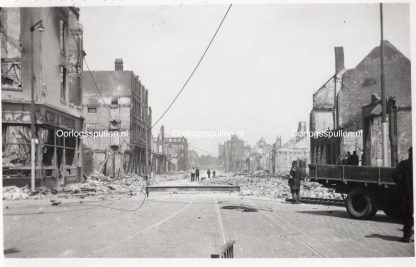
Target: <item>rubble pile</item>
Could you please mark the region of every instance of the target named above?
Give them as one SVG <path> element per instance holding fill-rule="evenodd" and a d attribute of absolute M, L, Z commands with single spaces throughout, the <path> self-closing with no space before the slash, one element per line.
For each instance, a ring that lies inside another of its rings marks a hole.
<path fill-rule="evenodd" d="M 101 196 L 110 197 L 123 194 L 131 196 L 145 193 L 146 183 L 145 179 L 143 177 L 136 175 L 128 175 L 120 176 L 117 180 L 97 172 L 96 172 L 91 175 L 82 183 L 69 184 L 61 188 L 51 189 L 44 187 L 38 187 L 33 191 L 27 187 L 20 188 L 15 186 L 9 186 L 3 187 L 3 200 L 13 200 L 36 199 L 48 199 L 56 197 L 68 198 L 75 197 L 83 198 L 89 196 Z"/>
<path fill-rule="evenodd" d="M 335 189 L 322 187 L 322 185 L 316 182 L 303 182 L 301 188 L 301 196 L 306 197 L 316 198 L 331 199 L 337 199 L 341 200 L 342 198 L 341 194 L 335 192 Z"/>
<path fill-rule="evenodd" d="M 241 194 L 246 196 L 250 195 L 273 198 L 291 198 L 291 194 L 288 182 L 288 176 L 270 177 L 262 177 L 241 175 L 236 175 L 232 176 L 228 176 L 204 180 L 201 182 L 206 185 L 215 184 L 219 184 L 240 186 Z M 341 195 L 337 193 L 332 189 L 328 189 L 315 182 L 302 182 L 301 190 L 300 191 L 302 197 L 308 197 L 330 199 L 342 199 Z"/>
<path fill-rule="evenodd" d="M 3 200 L 20 200 L 29 199 L 29 195 L 30 191 L 27 187 L 21 188 L 14 186 L 6 186 L 8 187 L 3 187 Z"/>
<path fill-rule="evenodd" d="M 105 194 L 106 195 L 123 194 L 134 195 L 139 194 L 145 192 L 146 182 L 144 178 L 140 176 L 136 175 L 126 175 L 120 176 L 116 179 L 109 177 L 97 172 L 95 172 L 86 179 L 85 183 L 70 184 L 66 186 L 62 189 L 63 192 L 69 194 L 99 195 Z"/>
<path fill-rule="evenodd" d="M 38 187 L 33 191 L 27 186 L 20 188 L 16 186 L 6 186 L 4 187 L 3 188 L 3 200 L 15 200 L 36 199 L 45 199 L 50 198 L 51 195 L 56 195 L 59 191 L 55 189 L 50 189 L 46 187 Z"/>

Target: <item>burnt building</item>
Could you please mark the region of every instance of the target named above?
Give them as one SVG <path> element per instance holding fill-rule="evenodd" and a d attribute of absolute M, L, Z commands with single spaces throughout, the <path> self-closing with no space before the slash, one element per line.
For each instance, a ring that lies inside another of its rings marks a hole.
<path fill-rule="evenodd" d="M 157 137 L 153 137 L 152 148 L 152 171 L 154 174 L 158 174 L 165 173 L 167 170 L 167 158 L 165 146 L 165 137 L 164 126 L 162 125 L 158 135 Z"/>
<path fill-rule="evenodd" d="M 240 139 L 239 139 L 237 135 L 232 135 L 230 139 L 222 144 L 219 145 L 219 159 L 223 161 L 218 164 L 223 168 L 225 172 L 229 172 L 248 171 L 250 170 L 250 155 L 251 149 L 249 145 L 245 145 L 245 141 Z"/>
<path fill-rule="evenodd" d="M 347 152 L 355 151 L 365 160 L 360 164 L 380 166 L 382 161 L 380 153 L 366 151 L 365 146 L 381 151 L 380 138 L 376 138 L 376 135 L 381 135 L 381 128 L 375 126 L 380 123 L 379 111 L 382 102 L 376 97 L 381 94 L 380 46 L 376 46 L 355 68 L 345 70 L 336 68 L 336 74 L 314 94 L 310 125 L 311 131 L 331 131 L 335 134 L 340 131 L 347 132 L 364 132 L 364 140 L 362 135 L 337 136 L 332 138 L 323 137 L 317 138 L 311 138 L 311 162 L 321 164 L 334 164 L 341 163 Z M 406 158 L 408 148 L 411 144 L 411 95 L 410 72 L 410 61 L 386 39 L 383 43 L 386 97 L 390 102 L 392 106 L 389 123 L 390 127 L 389 140 L 401 140 L 401 145 L 390 143 L 396 146 L 390 153 L 395 153 L 395 158 L 388 158 L 393 167 L 397 161 Z M 343 65 L 343 58 L 336 51 L 336 66 Z M 376 139 L 377 140 L 377 149 L 374 145 Z M 370 146 L 371 140 L 375 141 Z M 369 136 L 370 127 L 372 132 Z M 397 114 L 399 119 L 395 118 Z"/>
<path fill-rule="evenodd" d="M 250 159 L 250 170 L 252 171 L 256 171 L 261 170 L 269 172 L 271 168 L 271 154 L 273 146 L 267 143 L 263 137 L 251 148 Z"/>
<path fill-rule="evenodd" d="M 89 131 L 106 133 L 111 131 L 112 137 L 107 134 L 96 138 L 84 138 L 84 142 L 85 146 L 91 149 L 94 158 L 93 163 L 93 168 L 98 171 L 102 170 L 105 174 L 111 176 L 126 173 L 133 173 L 141 175 L 147 175 L 146 171 L 151 171 L 151 149 L 152 145 L 151 124 L 152 116 L 150 107 L 148 103 L 148 91 L 139 78 L 133 71 L 123 69 L 123 59 L 116 59 L 114 64 L 114 70 L 106 71 L 98 71 L 84 72 L 82 81 L 84 92 L 83 98 L 84 104 L 84 111 L 86 130 Z M 146 169 L 146 157 L 148 165 Z"/>
<path fill-rule="evenodd" d="M 271 151 L 272 155 L 271 157 L 272 159 L 271 174 L 282 175 L 290 174 L 289 173 L 291 169 L 293 161 L 299 159 L 309 162 L 310 145 L 309 136 L 307 135 L 306 122 L 302 121 L 298 123 L 298 127 L 296 131 L 296 136 L 294 136 L 285 143 L 282 144 L 282 140 L 280 136 L 276 139 L 273 150 Z"/>
<path fill-rule="evenodd" d="M 188 147 L 189 145 L 187 139 L 184 137 L 166 137 L 164 142 L 167 156 L 168 166 L 168 171 L 185 171 L 189 169 L 189 152 Z"/>
<path fill-rule="evenodd" d="M 1 55 L 1 87 L 2 105 L 3 185 L 15 184 L 21 186 L 30 183 L 31 169 L 31 114 L 33 114 L 35 125 L 35 137 L 37 141 L 35 155 L 35 185 L 60 186 L 66 183 L 81 181 L 82 177 L 82 142 L 79 137 L 71 136 L 62 136 L 63 131 L 79 131 L 83 130 L 82 89 L 81 85 L 83 58 L 85 54 L 83 50 L 83 31 L 79 19 L 79 9 L 74 7 L 46 7 L 42 8 L 0 8 Z M 31 106 L 32 98 L 34 102 L 34 111 Z"/>

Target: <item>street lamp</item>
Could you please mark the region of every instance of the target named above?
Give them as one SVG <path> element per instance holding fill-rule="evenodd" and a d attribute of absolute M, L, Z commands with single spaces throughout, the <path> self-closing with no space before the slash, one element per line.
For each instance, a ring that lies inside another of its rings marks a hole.
<path fill-rule="evenodd" d="M 42 33 L 45 29 L 43 26 L 42 19 L 34 24 L 30 27 L 31 35 L 31 72 L 31 190 L 34 191 L 35 189 L 35 173 L 36 167 L 35 169 L 36 163 L 35 158 L 36 152 L 35 154 L 37 140 L 36 137 L 36 118 L 35 114 L 34 81 L 35 77 L 34 76 L 34 53 L 33 32 L 37 29 Z"/>
<path fill-rule="evenodd" d="M 44 28 L 42 20 L 39 21 L 31 26 L 30 28 L 31 32 L 32 32 L 37 28 L 39 32 L 44 32 L 45 28 Z"/>

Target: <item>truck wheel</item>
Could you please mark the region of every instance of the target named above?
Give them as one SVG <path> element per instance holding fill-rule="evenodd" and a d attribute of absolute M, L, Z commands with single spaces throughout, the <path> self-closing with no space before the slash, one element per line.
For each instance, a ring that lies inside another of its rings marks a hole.
<path fill-rule="evenodd" d="M 357 219 L 361 219 L 363 220 L 368 219 L 374 216 L 377 212 L 377 207 L 376 202 L 373 196 L 367 191 L 361 188 L 356 188 L 351 191 L 348 195 L 346 201 L 346 206 L 348 214 L 353 218 Z"/>

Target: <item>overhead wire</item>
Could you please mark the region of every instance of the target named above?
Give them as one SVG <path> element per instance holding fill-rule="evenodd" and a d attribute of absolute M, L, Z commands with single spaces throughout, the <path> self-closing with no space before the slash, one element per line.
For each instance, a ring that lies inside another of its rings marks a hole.
<path fill-rule="evenodd" d="M 232 4 L 231 3 L 228 7 L 226 12 L 216 30 L 214 34 L 210 40 L 205 50 L 202 55 L 193 69 L 191 73 L 183 85 L 180 90 L 162 114 L 151 127 L 150 130 L 164 117 L 179 97 L 193 76 L 197 70 L 208 51 L 212 44 L 228 14 L 232 6 Z"/>
<path fill-rule="evenodd" d="M 189 146 L 191 147 L 202 152 L 207 153 L 213 156 L 217 157 L 218 155 L 214 153 L 208 151 L 194 146 L 192 145 Z"/>

